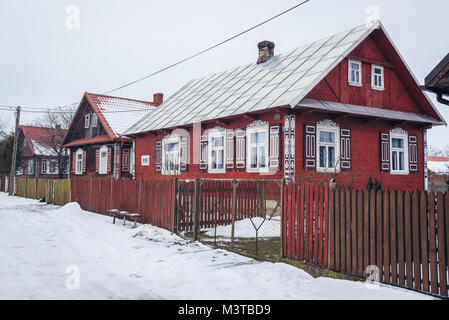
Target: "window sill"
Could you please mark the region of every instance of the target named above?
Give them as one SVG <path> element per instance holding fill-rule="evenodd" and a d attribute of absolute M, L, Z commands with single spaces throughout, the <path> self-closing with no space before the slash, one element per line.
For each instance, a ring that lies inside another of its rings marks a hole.
<path fill-rule="evenodd" d="M 363 87 L 363 84 L 361 83 L 352 82 L 348 82 L 349 85 L 352 86 L 359 87 Z"/>
<path fill-rule="evenodd" d="M 251 169 L 247 168 L 246 171 L 248 173 L 268 173 L 269 171 L 269 169 L 268 168 L 258 169 Z"/>
<path fill-rule="evenodd" d="M 372 88 L 371 86 L 372 90 L 380 91 L 384 91 L 386 89 L 383 87 L 378 87 L 372 86 Z"/>
<path fill-rule="evenodd" d="M 399 171 L 395 171 L 394 173 L 394 171 L 390 171 L 390 174 L 393 175 L 407 175 L 411 174 L 407 171 L 402 171 L 404 172 Z"/>
<path fill-rule="evenodd" d="M 316 170 L 319 173 L 340 173 L 340 168 L 321 168 L 317 167 Z"/>
<path fill-rule="evenodd" d="M 208 169 L 208 173 L 213 174 L 221 174 L 226 173 L 226 169 Z"/>

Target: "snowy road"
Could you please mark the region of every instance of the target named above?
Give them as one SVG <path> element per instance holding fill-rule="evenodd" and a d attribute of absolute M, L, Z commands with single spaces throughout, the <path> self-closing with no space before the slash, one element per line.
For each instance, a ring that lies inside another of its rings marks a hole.
<path fill-rule="evenodd" d="M 81 210 L 77 204 L 73 203 L 61 208 L 38 203 L 37 201 L 8 196 L 0 192 L 0 299 L 350 299 L 430 299 L 426 296 L 402 289 L 385 286 L 375 289 L 368 289 L 364 283 L 326 278 L 315 279 L 300 269 L 281 263 L 258 262 L 223 250 L 213 249 L 198 243 L 190 243 L 165 230 L 146 225 L 133 229 L 120 224 L 113 225 L 110 218 Z"/>

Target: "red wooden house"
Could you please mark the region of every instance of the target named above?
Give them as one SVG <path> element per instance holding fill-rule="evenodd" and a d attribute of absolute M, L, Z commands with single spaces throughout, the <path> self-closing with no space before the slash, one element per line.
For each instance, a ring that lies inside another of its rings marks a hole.
<path fill-rule="evenodd" d="M 61 138 L 64 134 L 65 130 L 61 128 L 51 128 L 32 126 L 25 126 L 23 125 L 19 127 L 19 134 L 18 145 L 22 152 L 22 166 L 18 170 L 18 175 L 25 177 L 46 178 L 50 178 L 67 177 L 67 155 L 57 146 L 61 143 Z"/>
<path fill-rule="evenodd" d="M 426 130 L 435 125 L 445 124 L 444 120 L 423 92 L 381 24 L 377 23 L 357 27 L 279 55 L 274 55 L 274 44 L 267 41 L 258 44 L 259 54 L 257 62 L 191 81 L 156 109 L 125 132 L 136 141 L 136 176 L 154 179 L 175 174 L 181 178 L 279 178 L 283 177 L 326 182 L 334 176 L 338 184 L 366 188 L 369 179 L 379 181 L 384 189 L 425 189 L 427 174 L 425 153 L 426 143 Z"/>
<path fill-rule="evenodd" d="M 154 111 L 163 101 L 163 94 L 159 93 L 154 94 L 154 101 L 150 102 L 103 95 L 85 92 L 63 140 L 63 145 L 70 150 L 71 158 L 71 176 L 110 176 L 116 178 L 125 177 L 132 178 L 134 174 L 134 156 L 133 141 L 128 137 L 122 136 L 123 132 L 138 120 Z"/>

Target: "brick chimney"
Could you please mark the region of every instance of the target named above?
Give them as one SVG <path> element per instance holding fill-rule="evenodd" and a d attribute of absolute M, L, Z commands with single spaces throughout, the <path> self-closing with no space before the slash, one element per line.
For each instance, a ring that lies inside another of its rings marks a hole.
<path fill-rule="evenodd" d="M 258 56 L 257 64 L 263 63 L 267 61 L 272 57 L 274 56 L 274 49 L 275 45 L 273 42 L 267 41 L 263 41 L 259 43 L 258 44 L 259 53 Z"/>
<path fill-rule="evenodd" d="M 158 106 L 162 104 L 163 102 L 163 93 L 154 93 L 153 96 L 153 105 L 157 107 Z"/>

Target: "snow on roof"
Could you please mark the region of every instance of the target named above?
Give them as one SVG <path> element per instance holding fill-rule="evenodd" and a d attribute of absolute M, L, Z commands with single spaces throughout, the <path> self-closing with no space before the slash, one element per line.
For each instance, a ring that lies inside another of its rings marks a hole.
<path fill-rule="evenodd" d="M 272 107 L 288 105 L 294 107 L 346 56 L 374 30 L 380 27 L 380 21 L 369 25 L 363 25 L 295 49 L 289 52 L 276 55 L 263 64 L 252 63 L 196 80 L 193 80 L 163 103 L 151 116 L 147 116 L 142 119 L 126 132 L 128 134 L 172 127 L 241 114 L 266 109 Z"/>
<path fill-rule="evenodd" d="M 43 127 L 31 126 L 27 126 L 23 125 L 19 127 L 23 134 L 28 144 L 28 146 L 24 151 L 24 155 L 28 156 L 37 155 L 53 156 L 56 155 L 55 151 L 52 147 L 54 144 L 53 139 L 57 139 L 63 136 L 65 132 L 65 129 L 54 129 Z M 59 143 L 56 140 L 55 143 Z"/>
<path fill-rule="evenodd" d="M 438 173 L 449 173 L 449 157 L 429 156 L 428 155 L 427 161 L 428 159 L 427 165 L 428 163 L 428 169 L 433 172 Z"/>
<path fill-rule="evenodd" d="M 90 101 L 95 104 L 104 117 L 105 119 L 116 136 L 120 136 L 129 128 L 139 120 L 153 112 L 157 108 L 154 107 L 152 102 L 142 101 L 124 98 L 101 95 L 100 94 L 86 93 L 89 97 Z"/>

